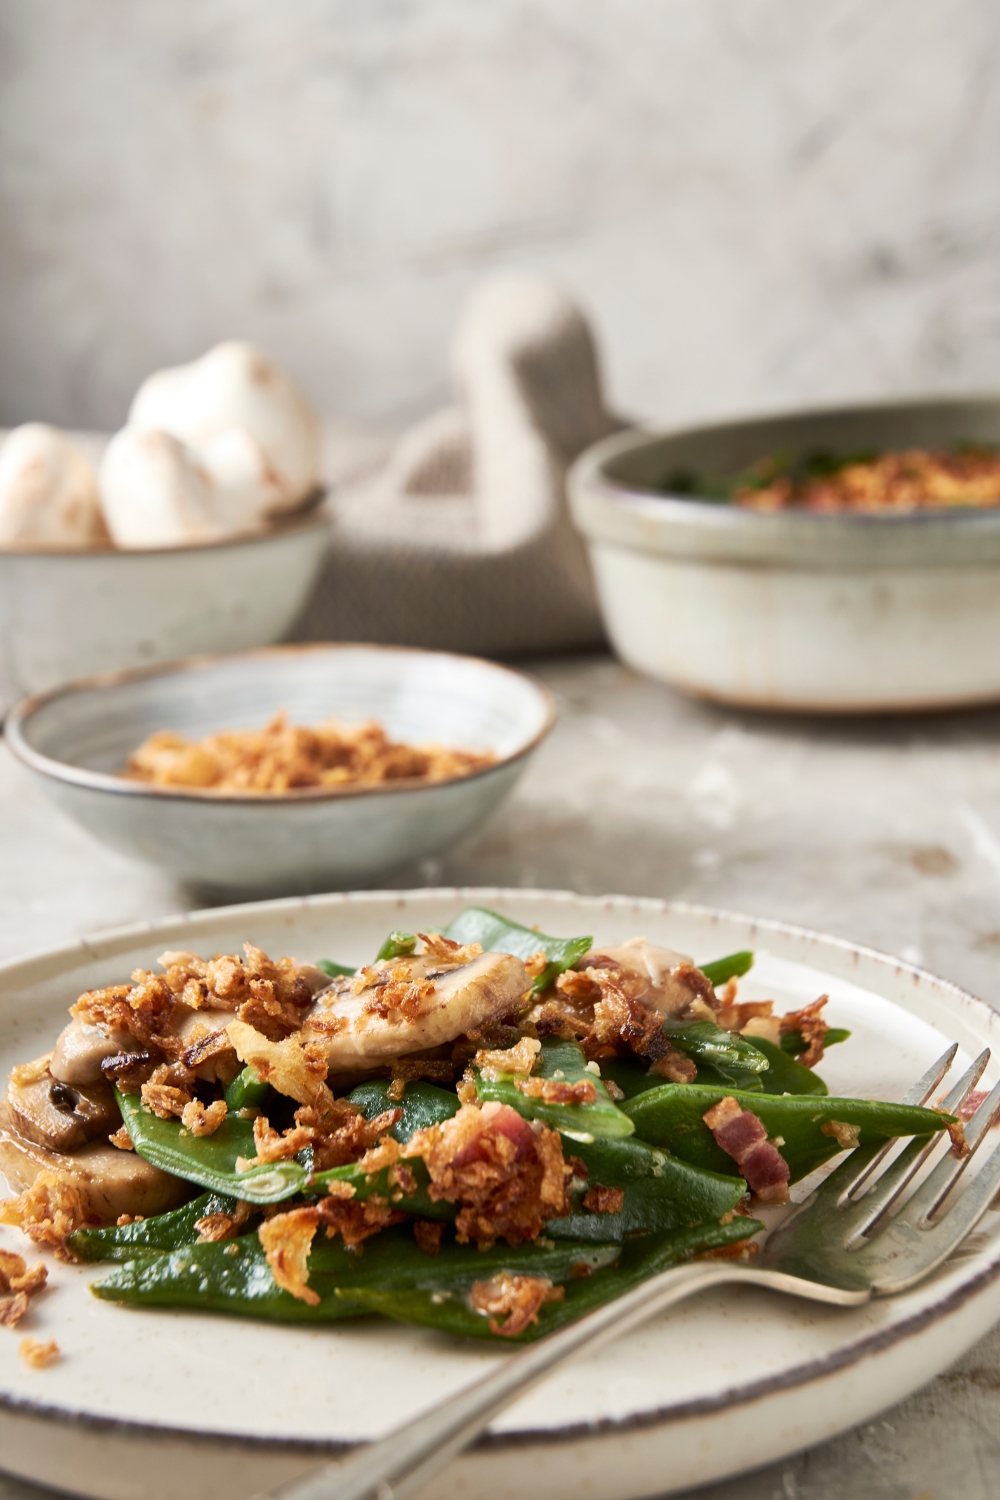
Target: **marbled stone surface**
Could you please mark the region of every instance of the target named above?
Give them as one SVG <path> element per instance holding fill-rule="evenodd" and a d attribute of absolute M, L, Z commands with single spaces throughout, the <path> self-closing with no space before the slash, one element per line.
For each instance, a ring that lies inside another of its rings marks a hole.
<path fill-rule="evenodd" d="M 534 665 L 557 694 L 561 720 L 511 801 L 479 834 L 445 857 L 396 874 L 391 884 L 508 884 L 682 898 L 795 921 L 901 954 L 994 1000 L 1000 956 L 1000 710 L 935 717 L 833 722 L 765 718 L 698 704 L 638 678 L 606 657 L 580 658 Z M 983 1329 L 984 1339 L 959 1365 L 907 1402 L 853 1432 L 766 1471 L 701 1492 L 709 1500 L 994 1500 L 1000 1492 L 1000 1334 Z M 156 917 L 185 905 L 183 891 L 104 850 L 51 809 L 5 752 L 0 752 L 0 912 L 0 958 L 6 959 L 135 919 Z M 29 1500 L 41 1492 L 0 1477 L 0 1500 Z"/>
<path fill-rule="evenodd" d="M 40 417 L 75 426 L 116 427 L 137 384 L 155 366 L 193 356 L 220 336 L 251 336 L 291 367 L 325 413 L 403 420 L 434 405 L 445 389 L 447 344 L 462 295 L 485 272 L 515 264 L 565 280 L 592 312 L 604 350 L 611 398 L 624 410 L 656 420 L 903 391 L 996 386 L 1000 372 L 1000 91 L 995 87 L 1000 11 L 990 0 L 830 0 L 820 8 L 787 0 L 490 0 L 301 0 L 293 6 L 250 0 L 4 0 L 0 27 L 0 424 Z"/>

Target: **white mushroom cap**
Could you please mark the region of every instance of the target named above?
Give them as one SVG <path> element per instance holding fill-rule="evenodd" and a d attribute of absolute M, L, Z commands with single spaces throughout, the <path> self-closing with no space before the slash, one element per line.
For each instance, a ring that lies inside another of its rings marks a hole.
<path fill-rule="evenodd" d="M 320 483 L 320 432 L 315 414 L 293 381 L 250 344 L 231 340 L 217 345 L 192 363 L 163 370 L 148 377 L 133 400 L 128 419 L 131 427 L 167 431 L 201 453 L 233 429 L 241 430 L 258 445 L 272 474 L 276 500 L 272 510 L 293 507 Z"/>
<path fill-rule="evenodd" d="M 123 548 L 161 547 L 212 540 L 221 533 L 213 514 L 213 484 L 194 453 L 167 432 L 141 431 L 128 427 L 119 431 L 105 449 L 99 471 L 101 501 L 107 525 L 116 546 Z"/>
<path fill-rule="evenodd" d="M 27 543 L 84 547 L 107 543 L 108 539 L 101 513 L 96 475 L 90 463 L 57 428 L 41 423 L 28 423 L 12 430 L 0 451 L 0 544 Z"/>
<path fill-rule="evenodd" d="M 230 428 L 220 434 L 199 450 L 200 460 L 213 485 L 213 509 L 218 522 L 229 529 L 242 530 L 257 525 L 287 508 L 281 481 L 258 442 L 244 428 Z"/>

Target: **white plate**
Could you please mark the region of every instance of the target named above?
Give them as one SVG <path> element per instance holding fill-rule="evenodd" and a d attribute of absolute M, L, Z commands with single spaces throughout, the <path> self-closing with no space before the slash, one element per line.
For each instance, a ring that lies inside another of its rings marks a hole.
<path fill-rule="evenodd" d="M 46 1370 L 31 1370 L 17 1358 L 18 1337 L 0 1329 L 0 1464 L 19 1475 L 102 1500 L 220 1500 L 252 1494 L 400 1421 L 467 1383 L 499 1357 L 494 1349 L 379 1321 L 307 1330 L 183 1312 L 139 1312 L 97 1302 L 86 1288 L 103 1270 L 51 1261 L 52 1291 L 38 1301 L 23 1332 L 58 1340 L 65 1358 Z M 458 1461 L 434 1487 L 437 1500 L 613 1499 L 682 1490 L 771 1460 L 835 1434 L 897 1401 L 956 1359 L 1000 1316 L 1000 1222 L 991 1214 L 969 1250 L 933 1280 L 905 1296 L 846 1313 L 739 1288 L 704 1296 L 543 1384 L 506 1413 L 479 1447 Z M 775 998 L 781 1011 L 830 993 L 829 1017 L 853 1030 L 852 1040 L 831 1052 L 821 1068 L 833 1092 L 896 1098 L 951 1039 L 968 1054 L 999 1038 L 1000 1017 L 965 991 L 877 953 L 781 924 L 653 901 L 493 889 L 324 896 L 213 910 L 131 929 L 0 970 L 0 1061 L 4 1069 L 50 1046 L 67 1006 L 84 988 L 119 980 L 167 947 L 232 952 L 247 938 L 273 953 L 356 962 L 369 958 L 389 929 L 443 926 L 466 904 L 482 903 L 555 934 L 591 933 L 602 943 L 640 933 L 706 960 L 749 945 L 759 956 L 741 995 Z M 5 1229 L 3 1246 L 22 1245 L 17 1231 Z"/>

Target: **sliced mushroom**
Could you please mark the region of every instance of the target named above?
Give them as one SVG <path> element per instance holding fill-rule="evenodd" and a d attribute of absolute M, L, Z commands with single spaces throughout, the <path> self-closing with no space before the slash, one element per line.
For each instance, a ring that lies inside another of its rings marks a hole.
<path fill-rule="evenodd" d="M 594 950 L 579 961 L 580 969 L 605 967 L 621 970 L 631 998 L 666 1017 L 714 1019 L 714 992 L 709 982 L 685 955 L 651 943 L 641 937 L 634 937 L 623 944 Z"/>
<path fill-rule="evenodd" d="M 0 1102 L 0 1169 L 13 1189 L 20 1192 L 30 1187 L 41 1171 L 64 1173 L 81 1192 L 83 1213 L 90 1223 L 114 1223 L 121 1214 L 152 1216 L 184 1202 L 192 1194 L 189 1184 L 154 1167 L 133 1151 L 119 1149 L 106 1143 L 92 1142 L 73 1154 L 58 1152 L 24 1136 L 14 1120 L 8 1105 Z"/>
<path fill-rule="evenodd" d="M 8 1082 L 7 1101 L 14 1121 L 20 1133 L 28 1139 L 62 1153 L 73 1153 L 89 1141 L 101 1136 L 105 1137 L 118 1128 L 121 1119 L 112 1088 L 104 1081 L 84 1086 L 73 1086 L 53 1077 L 47 1065 L 48 1058 L 14 1069 Z"/>
<path fill-rule="evenodd" d="M 486 953 L 458 967 L 449 969 L 430 957 L 409 958 L 373 966 L 370 972 L 380 979 L 356 993 L 352 978 L 338 981 L 320 995 L 303 1028 L 304 1039 L 323 1042 L 333 1072 L 347 1072 L 367 1061 L 398 1057 L 407 1053 L 437 1047 L 467 1033 L 478 1032 L 517 1012 L 532 982 L 521 960 L 506 954 Z M 411 984 L 426 980 L 433 985 L 432 993 L 399 1005 L 408 977 Z"/>
<path fill-rule="evenodd" d="M 79 1018 L 73 1018 L 59 1036 L 49 1064 L 50 1071 L 55 1079 L 79 1087 L 102 1081 L 102 1063 L 108 1058 L 135 1045 L 128 1033 L 119 1031 L 108 1033 Z"/>

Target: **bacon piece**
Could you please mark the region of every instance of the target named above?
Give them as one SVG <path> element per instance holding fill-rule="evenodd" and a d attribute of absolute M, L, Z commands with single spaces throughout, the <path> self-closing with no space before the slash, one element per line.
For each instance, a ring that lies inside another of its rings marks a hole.
<path fill-rule="evenodd" d="M 780 1204 L 788 1201 L 789 1166 L 775 1146 L 769 1142 L 762 1122 L 752 1111 L 744 1110 L 732 1096 L 726 1096 L 704 1114 L 703 1119 L 720 1148 L 735 1160 L 758 1202 L 765 1204 Z"/>
<path fill-rule="evenodd" d="M 989 1091 L 985 1090 L 981 1091 L 977 1090 L 969 1094 L 965 1101 L 955 1112 L 960 1120 L 967 1123 L 989 1096 Z"/>

